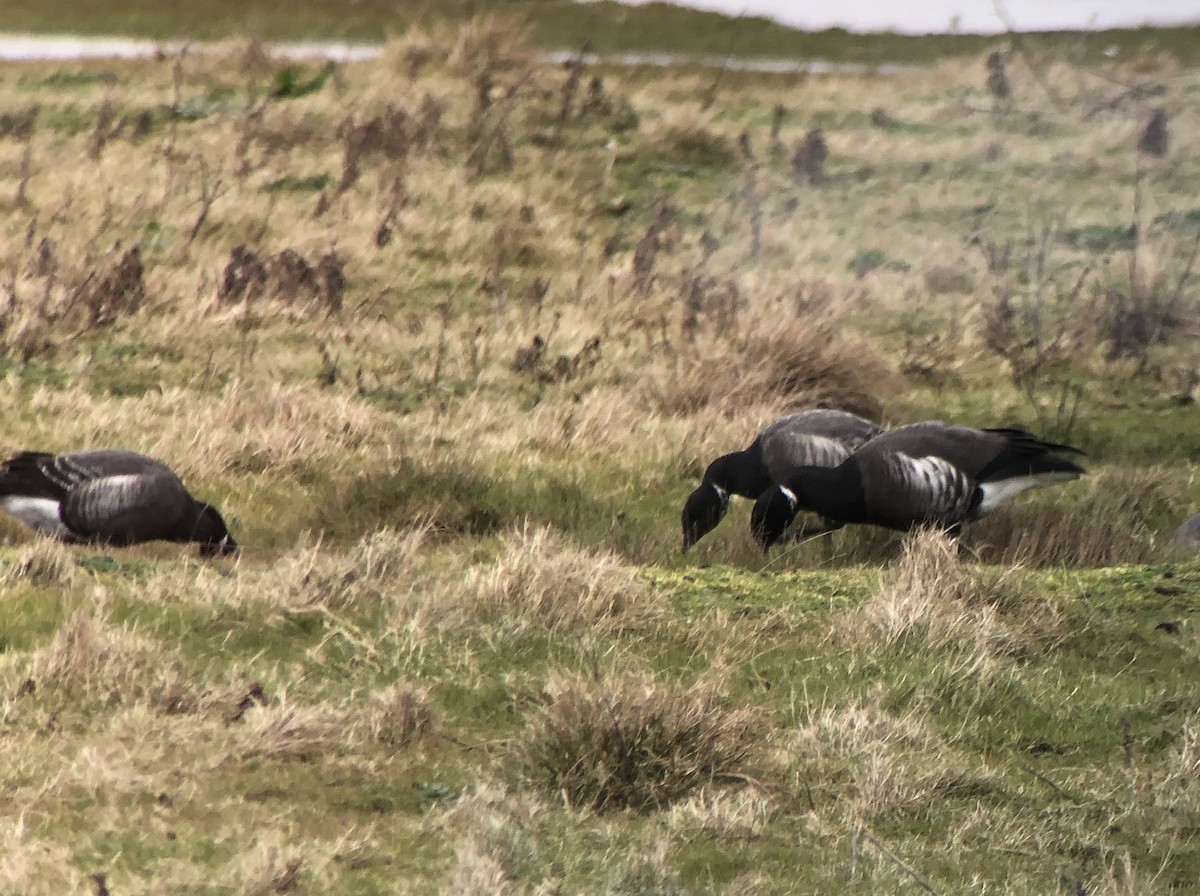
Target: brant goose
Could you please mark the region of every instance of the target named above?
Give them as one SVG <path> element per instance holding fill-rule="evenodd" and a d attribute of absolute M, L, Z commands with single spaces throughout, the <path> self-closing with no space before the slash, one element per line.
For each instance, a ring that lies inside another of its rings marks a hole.
<path fill-rule="evenodd" d="M 987 514 L 1025 490 L 1079 478 L 1086 470 L 1060 454 L 1082 454 L 1077 448 L 1044 441 L 1021 429 L 976 429 L 931 420 L 899 427 L 870 440 L 835 468 L 808 466 L 761 495 L 751 514 L 752 533 L 765 552 L 779 539 L 798 510 L 811 510 L 834 522 L 830 531 L 848 523 L 868 523 L 900 531 L 926 525 L 957 532 L 963 523 Z"/>
<path fill-rule="evenodd" d="M 39 532 L 67 542 L 97 542 L 120 546 L 155 540 L 198 542 L 202 556 L 236 553 L 237 546 L 217 509 L 193 498 L 175 473 L 161 461 L 128 450 L 100 449 L 59 455 L 28 451 L 18 453 L 0 465 L 0 507 Z"/>
<path fill-rule="evenodd" d="M 688 497 L 682 512 L 683 548 L 685 552 L 718 524 L 725 514 L 730 494 L 754 499 L 775 483 L 786 480 L 803 467 L 833 467 L 845 460 L 855 449 L 883 431 L 882 427 L 853 414 L 835 410 L 813 409 L 782 417 L 767 425 L 748 448 L 718 457 L 708 466 L 700 486 Z"/>

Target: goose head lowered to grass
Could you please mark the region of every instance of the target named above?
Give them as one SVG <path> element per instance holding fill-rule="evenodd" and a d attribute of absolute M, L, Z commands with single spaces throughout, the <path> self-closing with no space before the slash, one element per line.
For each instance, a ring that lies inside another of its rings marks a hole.
<path fill-rule="evenodd" d="M 0 464 L 0 507 L 39 532 L 69 543 L 99 543 L 122 546 L 157 540 L 198 543 L 201 556 L 230 555 L 239 549 L 217 509 L 192 497 L 176 474 L 162 461 L 131 451 L 119 449 L 97 449 L 57 455 L 24 450 Z"/>
<path fill-rule="evenodd" d="M 1082 454 L 1077 448 L 1045 441 L 1021 429 L 977 429 L 932 420 L 895 428 L 869 441 L 834 468 L 807 466 L 762 494 L 751 513 L 751 528 L 756 541 L 766 551 L 777 542 L 799 510 L 811 510 L 834 522 L 827 528 L 834 529 L 845 523 L 866 523 L 901 531 L 926 526 L 957 532 L 962 524 L 988 514 L 1026 490 L 1077 479 L 1087 471 L 1066 456 Z"/>
<path fill-rule="evenodd" d="M 783 481 L 802 468 L 810 466 L 835 466 L 866 441 L 883 432 L 883 428 L 854 414 L 835 410 L 811 409 L 780 418 L 765 426 L 748 448 L 716 458 L 706 469 L 701 485 L 687 497 L 681 516 L 683 538 L 682 547 L 685 552 L 719 524 L 727 509 L 730 495 L 755 498 L 776 483 Z"/>

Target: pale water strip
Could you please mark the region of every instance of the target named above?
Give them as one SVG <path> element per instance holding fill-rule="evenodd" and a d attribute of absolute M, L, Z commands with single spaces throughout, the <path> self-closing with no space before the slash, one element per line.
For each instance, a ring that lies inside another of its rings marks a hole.
<path fill-rule="evenodd" d="M 0 33 L 0 61 L 71 61 L 116 58 L 134 59 L 177 55 L 185 46 L 190 51 L 202 51 L 214 45 L 176 40 L 160 41 L 119 37 L 56 36 Z M 891 74 L 911 70 L 917 66 L 893 64 L 836 63 L 817 59 L 751 59 L 659 52 L 624 52 L 608 54 L 586 53 L 581 60 L 588 64 L 664 67 L 686 65 L 765 73 L 872 73 Z M 264 46 L 272 56 L 288 59 L 324 59 L 341 62 L 353 62 L 377 58 L 383 50 L 378 44 L 309 41 L 270 43 Z M 545 51 L 540 57 L 549 64 L 561 64 L 580 57 L 575 51 Z"/>

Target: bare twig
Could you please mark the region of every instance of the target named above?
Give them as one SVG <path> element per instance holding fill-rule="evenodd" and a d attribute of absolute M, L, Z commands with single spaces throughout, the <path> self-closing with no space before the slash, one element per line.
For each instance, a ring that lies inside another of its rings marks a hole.
<path fill-rule="evenodd" d="M 861 837 L 874 846 L 886 857 L 894 863 L 903 871 L 919 886 L 933 896 L 941 896 L 940 892 L 923 877 L 907 865 L 881 841 L 864 828 L 860 830 Z"/>

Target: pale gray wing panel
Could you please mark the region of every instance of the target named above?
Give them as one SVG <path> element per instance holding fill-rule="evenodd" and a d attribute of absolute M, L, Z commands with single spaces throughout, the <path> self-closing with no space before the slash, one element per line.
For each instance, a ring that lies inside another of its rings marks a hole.
<path fill-rule="evenodd" d="M 853 449 L 882 432 L 882 427 L 848 412 L 823 409 L 813 409 L 792 414 L 777 420 L 767 426 L 762 432 L 762 437 L 771 437 L 779 434 L 806 435 L 819 436 L 831 439 Z"/>
<path fill-rule="evenodd" d="M 898 528 L 930 523 L 950 526 L 964 521 L 971 511 L 976 486 L 973 480 L 953 464 L 938 456 L 913 457 L 900 452 L 882 457 L 877 475 L 865 475 L 874 471 L 863 470 L 868 504 L 872 514 Z"/>
<path fill-rule="evenodd" d="M 813 435 L 800 435 L 781 432 L 773 434 L 763 441 L 763 458 L 770 476 L 776 482 L 786 482 L 799 467 L 814 466 L 831 468 L 838 466 L 849 456 L 850 450 L 834 439 Z"/>

